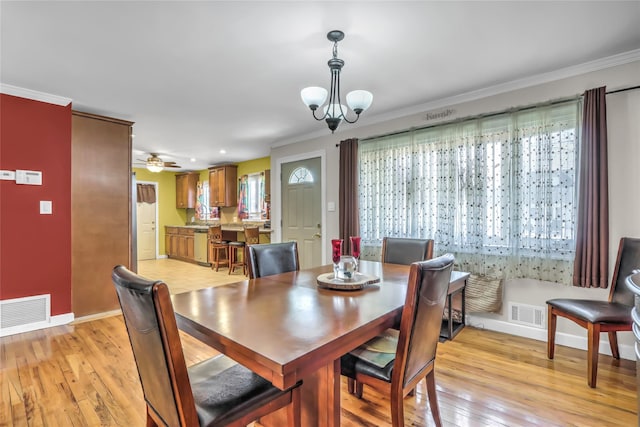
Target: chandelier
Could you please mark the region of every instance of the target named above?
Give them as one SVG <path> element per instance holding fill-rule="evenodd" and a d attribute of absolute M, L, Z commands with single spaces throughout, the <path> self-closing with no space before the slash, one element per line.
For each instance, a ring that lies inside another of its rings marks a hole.
<path fill-rule="evenodd" d="M 333 56 L 328 62 L 331 74 L 331 78 L 330 95 L 323 87 L 310 87 L 304 88 L 301 92 L 302 101 L 312 110 L 313 117 L 318 121 L 325 120 L 332 133 L 335 131 L 342 120 L 348 123 L 355 123 L 362 112 L 369 108 L 372 102 L 373 97 L 372 93 L 364 90 L 355 90 L 347 94 L 346 98 L 346 102 L 349 108 L 357 115 L 352 121 L 345 116 L 348 111 L 346 106 L 341 103 L 340 90 L 340 72 L 344 65 L 344 60 L 337 58 L 337 45 L 344 37 L 344 32 L 337 30 L 332 30 L 327 35 L 328 40 L 334 43 L 333 50 Z M 325 103 L 328 93 L 329 95 L 329 101 L 323 110 L 323 114 L 320 118 L 316 114 L 316 110 Z"/>

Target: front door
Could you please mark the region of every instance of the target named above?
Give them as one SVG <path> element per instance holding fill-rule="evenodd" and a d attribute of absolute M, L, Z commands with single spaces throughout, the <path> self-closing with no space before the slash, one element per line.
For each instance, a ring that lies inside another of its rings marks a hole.
<path fill-rule="evenodd" d="M 321 193 L 321 157 L 308 159 L 282 164 L 281 192 L 282 196 L 282 242 L 297 240 L 301 269 L 314 267 L 322 264 L 321 241 L 322 226 Z"/>
<path fill-rule="evenodd" d="M 138 202 L 136 211 L 137 217 L 137 250 L 138 260 L 149 260 L 156 259 L 156 226 L 155 222 L 156 216 L 156 203 L 142 203 Z"/>

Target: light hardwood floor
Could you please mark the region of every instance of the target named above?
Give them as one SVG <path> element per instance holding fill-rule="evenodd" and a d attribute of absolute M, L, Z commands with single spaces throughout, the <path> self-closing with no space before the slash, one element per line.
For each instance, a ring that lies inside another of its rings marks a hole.
<path fill-rule="evenodd" d="M 607 356 L 600 357 L 597 389 L 590 389 L 586 383 L 586 352 L 559 346 L 554 361 L 546 359 L 546 343 L 467 327 L 452 341 L 439 344 L 436 366 L 436 380 L 441 413 L 445 426 L 637 426 L 635 361 L 617 361 Z M 122 316 L 115 316 L 0 338 L 0 426 L 144 426 L 145 405 Z M 174 293 L 204 286 L 218 285 L 228 280 L 244 279 L 240 273 L 229 277 L 206 268 L 171 260 L 140 262 L 139 272 L 148 277 L 168 281 Z M 389 402 L 386 397 L 366 387 L 362 401 L 346 393 L 346 382 L 342 379 L 342 427 L 390 425 Z M 414 396 L 405 400 L 406 426 L 433 426 L 425 386 L 421 383 Z M 181 333 L 188 365 L 216 354 L 214 350 L 186 335 Z"/>

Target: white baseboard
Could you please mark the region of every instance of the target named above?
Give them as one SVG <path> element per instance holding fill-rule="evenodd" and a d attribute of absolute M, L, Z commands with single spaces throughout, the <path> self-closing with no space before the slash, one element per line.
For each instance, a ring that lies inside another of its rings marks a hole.
<path fill-rule="evenodd" d="M 481 329 L 485 329 L 533 339 L 540 341 L 547 342 L 547 328 L 543 329 L 525 326 L 504 321 L 478 316 L 466 315 L 466 324 Z M 588 342 L 587 342 L 586 329 L 583 337 L 565 333 L 557 332 L 555 342 L 557 345 L 561 345 L 586 351 Z M 635 350 L 633 345 L 625 345 L 619 343 L 619 350 L 621 358 L 629 360 L 636 360 Z M 599 347 L 599 353 L 611 356 L 610 344 L 605 334 L 601 336 Z"/>
<path fill-rule="evenodd" d="M 64 325 L 70 323 L 74 320 L 74 313 L 67 313 L 65 314 L 51 316 L 49 322 L 39 322 L 23 325 L 5 328 L 0 329 L 0 337 L 1 337 L 43 329 L 58 326 Z"/>

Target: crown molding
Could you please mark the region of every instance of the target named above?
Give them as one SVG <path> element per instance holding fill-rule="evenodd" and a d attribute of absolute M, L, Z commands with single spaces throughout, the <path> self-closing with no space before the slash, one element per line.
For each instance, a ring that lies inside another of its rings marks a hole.
<path fill-rule="evenodd" d="M 626 52 L 545 73 L 539 74 L 473 91 L 397 110 L 390 112 L 368 117 L 365 123 L 350 126 L 351 130 L 358 127 L 372 125 L 386 121 L 409 116 L 484 98 L 559 80 L 630 63 L 640 61 L 640 49 Z M 273 143 L 271 147 L 279 147 L 316 138 L 326 134 L 326 129 L 322 131 L 316 131 L 297 138 L 291 138 Z"/>
<path fill-rule="evenodd" d="M 61 106 L 68 106 L 72 101 L 72 99 L 37 91 L 33 90 L 0 83 L 0 93 L 29 99 Z"/>

